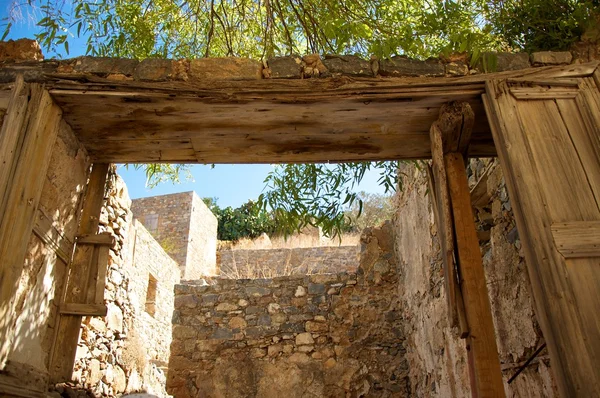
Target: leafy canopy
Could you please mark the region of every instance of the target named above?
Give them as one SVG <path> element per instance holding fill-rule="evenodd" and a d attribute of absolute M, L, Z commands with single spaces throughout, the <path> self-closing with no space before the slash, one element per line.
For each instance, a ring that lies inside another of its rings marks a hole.
<path fill-rule="evenodd" d="M 316 53 L 354 54 L 383 57 L 402 55 L 420 58 L 467 51 L 476 59 L 481 51 L 502 49 L 527 50 L 567 49 L 592 23 L 597 23 L 600 7 L 599 0 L 207 0 L 12 0 L 10 15 L 2 21 L 5 38 L 20 14 L 38 15 L 36 38 L 46 50 L 56 53 L 69 52 L 69 41 L 76 37 L 87 39 L 86 54 L 144 59 L 149 57 L 188 58 L 215 56 L 237 56 L 261 59 L 276 55 Z M 356 204 L 360 215 L 363 201 L 353 190 L 369 168 L 379 170 L 387 192 L 393 190 L 397 182 L 395 161 L 329 165 L 280 165 L 266 179 L 267 190 L 256 204 L 249 205 L 242 213 L 259 217 L 256 209 L 274 208 L 274 217 L 287 229 L 299 229 L 306 225 L 321 225 L 326 234 L 335 234 L 348 226 L 343 212 Z M 152 186 L 164 180 L 177 181 L 185 166 L 147 165 L 148 184 Z M 223 210 L 222 220 L 228 217 Z"/>
<path fill-rule="evenodd" d="M 421 57 L 436 56 L 443 50 L 463 51 L 469 48 L 493 48 L 498 42 L 491 33 L 492 27 L 487 17 L 489 8 L 484 0 L 360 0 L 74 0 L 26 0 L 25 4 L 18 0 L 12 2 L 13 11 L 5 23 L 13 23 L 18 12 L 38 10 L 40 32 L 35 36 L 46 49 L 57 51 L 62 45 L 68 54 L 68 43 L 74 37 L 87 37 L 87 53 L 91 55 L 142 58 L 152 57 L 193 58 L 205 56 L 237 56 L 257 58 L 298 53 L 356 53 L 366 55 L 388 56 L 399 54 Z"/>

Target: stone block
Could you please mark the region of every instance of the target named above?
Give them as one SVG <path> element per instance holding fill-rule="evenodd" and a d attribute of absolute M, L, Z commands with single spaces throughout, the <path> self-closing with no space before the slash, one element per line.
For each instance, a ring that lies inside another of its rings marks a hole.
<path fill-rule="evenodd" d="M 281 311 L 281 307 L 279 304 L 275 303 L 270 303 L 269 305 L 268 303 L 267 309 L 269 314 L 273 314 L 277 313 Z"/>
<path fill-rule="evenodd" d="M 187 73 L 184 61 L 177 61 L 165 59 L 153 58 L 147 58 L 139 63 L 135 69 L 134 76 L 134 80 L 145 81 L 155 81 L 178 80 L 188 80 Z"/>
<path fill-rule="evenodd" d="M 246 287 L 245 291 L 248 296 L 255 297 L 261 297 L 266 296 L 271 294 L 271 290 L 267 288 L 254 286 L 249 286 L 251 287 Z"/>
<path fill-rule="evenodd" d="M 233 334 L 232 330 L 224 328 L 217 328 L 211 337 L 213 339 L 221 340 L 226 339 L 231 339 L 233 338 Z"/>
<path fill-rule="evenodd" d="M 443 64 L 438 60 L 433 60 L 421 61 L 399 56 L 397 56 L 390 59 L 381 60 L 379 64 L 379 75 L 386 76 L 400 77 L 405 76 L 409 77 L 428 76 L 445 76 L 445 69 Z"/>
<path fill-rule="evenodd" d="M 262 336 L 265 334 L 265 330 L 261 327 L 256 326 L 254 327 L 248 327 L 246 330 L 246 336 L 249 337 L 257 337 Z"/>
<path fill-rule="evenodd" d="M 201 296 L 202 304 L 205 305 L 214 305 L 217 301 L 219 296 L 215 294 L 205 294 Z"/>
<path fill-rule="evenodd" d="M 322 61 L 330 73 L 338 73 L 343 75 L 363 77 L 372 77 L 373 75 L 371 68 L 370 62 L 353 55 L 326 55 L 324 60 Z"/>
<path fill-rule="evenodd" d="M 530 67 L 529 55 L 526 53 L 503 53 L 487 52 L 482 55 L 476 66 L 477 69 L 484 72 L 497 72 L 517 70 L 526 69 Z"/>
<path fill-rule="evenodd" d="M 295 293 L 295 297 L 302 297 L 306 295 L 306 289 L 302 286 L 297 286 Z"/>
<path fill-rule="evenodd" d="M 287 322 L 282 324 L 280 328 L 281 332 L 286 333 L 300 333 L 305 331 L 304 324 L 305 323 L 299 322 Z"/>
<path fill-rule="evenodd" d="M 312 345 L 314 344 L 314 340 L 311 334 L 311 333 L 306 332 L 304 333 L 299 333 L 296 337 L 295 341 L 297 346 L 304 345 Z"/>
<path fill-rule="evenodd" d="M 267 62 L 268 66 L 270 70 L 270 78 L 289 78 L 296 79 L 302 77 L 302 72 L 301 59 L 298 57 L 287 56 L 285 57 L 277 57 L 269 58 Z"/>
<path fill-rule="evenodd" d="M 536 66 L 541 65 L 558 65 L 571 64 L 573 57 L 571 53 L 567 51 L 563 52 L 544 51 L 542 52 L 535 52 L 531 54 L 531 63 Z"/>
<path fill-rule="evenodd" d="M 180 339 L 184 340 L 189 338 L 193 338 L 197 336 L 197 332 L 193 327 L 181 325 L 174 325 L 172 330 L 173 338 L 176 339 Z"/>
<path fill-rule="evenodd" d="M 315 295 L 322 295 L 326 293 L 326 287 L 324 284 L 318 283 L 309 283 L 308 286 L 308 294 Z"/>
<path fill-rule="evenodd" d="M 247 321 L 240 317 L 234 317 L 232 318 L 231 318 L 228 324 L 231 329 L 244 329 L 247 325 Z"/>
<path fill-rule="evenodd" d="M 77 58 L 73 67 L 75 72 L 84 73 L 97 74 L 95 75 L 105 76 L 113 74 L 121 74 L 127 76 L 133 76 L 136 68 L 139 63 L 137 60 L 131 59 L 112 58 L 106 57 L 91 57 L 85 56 L 83 57 Z"/>
<path fill-rule="evenodd" d="M 190 308 L 196 308 L 198 303 L 198 298 L 194 295 L 181 295 L 175 297 L 174 304 L 175 308 L 179 308 L 183 307 Z"/>
<path fill-rule="evenodd" d="M 445 70 L 447 75 L 454 76 L 465 76 L 469 74 L 469 69 L 468 65 L 464 62 L 460 61 L 455 61 L 457 62 L 451 62 L 445 65 Z"/>
<path fill-rule="evenodd" d="M 0 62 L 5 61 L 42 61 L 44 58 L 40 47 L 37 41 L 30 39 L 23 38 L 21 39 L 4 41 L 0 42 Z"/>
<path fill-rule="evenodd" d="M 190 61 L 190 66 L 188 75 L 190 79 L 195 81 L 208 80 L 256 80 L 262 78 L 262 63 L 252 59 L 232 57 L 223 57 L 219 58 L 205 58 L 195 59 Z"/>
<path fill-rule="evenodd" d="M 225 312 L 234 311 L 238 309 L 239 308 L 236 304 L 226 303 L 219 303 L 216 308 L 216 311 Z"/>
<path fill-rule="evenodd" d="M 267 314 L 261 314 L 258 318 L 257 322 L 257 326 L 270 326 L 271 324 L 271 317 Z"/>
<path fill-rule="evenodd" d="M 307 321 L 305 324 L 305 329 L 307 332 L 316 333 L 320 333 L 327 332 L 329 329 L 328 323 L 320 322 Z"/>

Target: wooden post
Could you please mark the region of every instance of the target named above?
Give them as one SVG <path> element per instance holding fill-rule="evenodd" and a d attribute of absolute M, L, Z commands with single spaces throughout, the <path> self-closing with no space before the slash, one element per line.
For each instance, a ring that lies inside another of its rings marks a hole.
<path fill-rule="evenodd" d="M 454 227 L 461 281 L 460 285 L 464 302 L 469 331 L 467 339 L 467 348 L 473 367 L 471 374 L 475 377 L 471 384 L 477 389 L 471 393 L 476 397 L 505 397 L 494 327 L 480 249 L 475 227 L 464 160 L 460 153 L 450 153 L 444 156 L 451 199 Z"/>
<path fill-rule="evenodd" d="M 64 311 L 58 317 L 54 343 L 52 349 L 50 361 L 50 376 L 51 382 L 56 383 L 70 380 L 74 364 L 82 317 L 79 313 L 75 314 Z M 69 268 L 70 272 L 61 306 L 66 308 L 71 304 L 82 304 L 87 302 L 89 279 L 94 278 L 97 271 L 94 267 L 94 246 L 87 244 L 77 244 L 74 255 Z M 92 169 L 85 196 L 81 219 L 78 230 L 78 236 L 93 234 L 97 232 L 103 200 L 109 164 L 94 164 Z"/>
<path fill-rule="evenodd" d="M 0 369 L 3 368 L 14 343 L 13 333 L 14 321 L 14 296 L 23 267 L 30 236 L 34 225 L 34 216 L 38 206 L 52 151 L 57 136 L 62 113 L 43 86 L 36 84 L 24 84 L 21 79 L 17 79 L 0 135 L 0 157 L 2 164 L 0 168 L 0 342 Z"/>
<path fill-rule="evenodd" d="M 479 245 L 476 233 L 463 154 L 467 152 L 474 116 L 468 103 L 452 103 L 442 107 L 439 119 L 431 127 L 430 134 L 432 153 L 431 189 L 434 199 L 434 212 L 443 249 L 444 272 L 451 323 L 460 328 L 460 336 L 466 339 L 471 390 L 474 397 L 504 397 L 504 390 L 491 311 Z"/>

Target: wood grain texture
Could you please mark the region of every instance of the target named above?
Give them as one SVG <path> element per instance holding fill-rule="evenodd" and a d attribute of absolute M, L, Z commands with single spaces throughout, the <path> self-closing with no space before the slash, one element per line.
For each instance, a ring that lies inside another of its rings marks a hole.
<path fill-rule="evenodd" d="M 464 137 L 462 145 L 469 145 L 468 155 L 482 157 L 495 156 L 495 149 L 482 108 L 480 96 L 484 91 L 485 81 L 495 77 L 544 81 L 552 77 L 559 77 L 563 86 L 570 84 L 568 79 L 593 73 L 598 63 L 557 67 L 546 67 L 454 78 L 359 78 L 341 77 L 303 80 L 267 79 L 248 81 L 225 80 L 150 82 L 128 81 L 112 81 L 92 75 L 72 74 L 47 74 L 48 79 L 53 88 L 52 94 L 64 110 L 65 117 L 95 162 L 240 163 L 284 163 L 360 161 L 404 159 L 421 159 L 430 157 L 429 127 L 437 119 L 441 105 L 453 101 L 467 101 L 476 116 L 471 138 Z"/>
<path fill-rule="evenodd" d="M 552 224 L 600 220 L 600 213 L 594 191 L 600 176 L 586 157 L 593 158 L 597 150 L 590 138 L 598 129 L 588 119 L 588 111 L 597 114 L 597 87 L 585 87 L 584 79 L 580 79 L 580 94 L 575 99 L 528 101 L 515 100 L 504 81 L 488 82 L 484 102 L 498 151 L 526 256 L 526 260 L 536 305 L 536 313 L 547 343 L 559 392 L 563 397 L 579 397 L 600 396 L 600 374 L 597 370 L 600 356 L 600 290 L 600 268 L 596 257 L 565 259 L 557 249 L 551 228 Z M 586 155 L 582 152 L 582 142 L 590 144 L 593 149 Z M 590 109 L 581 109 L 580 104 Z"/>
<path fill-rule="evenodd" d="M 2 182 L 5 198 L 2 202 L 0 228 L 0 334 L 1 338 L 0 359 L 0 369 L 3 368 L 8 355 L 13 348 L 14 304 L 14 296 L 23 268 L 29 239 L 35 224 L 35 215 L 40 199 L 53 147 L 58 133 L 61 111 L 44 88 L 38 84 L 33 84 L 18 90 L 15 99 L 19 107 L 14 113 L 23 111 L 22 93 L 29 92 L 23 118 L 15 117 L 21 121 L 2 129 L 2 135 L 7 134 L 13 136 L 9 141 L 17 143 L 14 148 L 6 148 L 2 147 L 1 151 L 13 152 L 7 158 L 10 163 L 5 166 L 12 171 Z M 3 140 L 3 146 L 7 142 Z"/>
<path fill-rule="evenodd" d="M 74 245 L 71 241 L 67 238 L 58 230 L 53 226 L 52 221 L 42 210 L 38 208 L 35 217 L 35 223 L 33 231 L 44 243 L 46 245 L 55 252 L 57 256 L 65 265 L 69 264 Z"/>
<path fill-rule="evenodd" d="M 64 303 L 60 308 L 60 314 L 68 315 L 85 316 L 106 316 L 107 312 L 107 307 L 103 304 L 86 304 L 68 303 Z"/>
<path fill-rule="evenodd" d="M 429 128 L 438 117 L 440 106 L 451 100 L 473 101 L 472 109 L 484 115 L 479 99 L 481 88 L 466 95 L 460 90 L 446 88 L 441 95 L 430 95 L 436 91 L 424 91 L 424 97 L 417 97 L 411 91 L 393 94 L 372 92 L 368 94 L 325 92 L 316 97 L 310 93 L 255 94 L 252 99 L 220 99 L 218 92 L 211 98 L 177 94 L 149 93 L 123 93 L 115 96 L 105 91 L 82 94 L 76 91 L 56 90 L 52 93 L 66 112 L 65 118 L 88 150 L 93 161 L 225 163 L 254 163 L 382 160 L 408 158 L 413 159 L 430 157 Z M 470 153 L 474 156 L 489 156 L 494 154 L 493 142 L 483 117 L 474 127 Z M 95 114 L 94 123 L 90 123 L 89 114 Z"/>
<path fill-rule="evenodd" d="M 494 327 L 479 243 L 476 233 L 464 160 L 460 153 L 449 153 L 444 156 L 453 215 L 453 220 L 461 279 L 460 284 L 465 306 L 466 314 L 469 327 L 469 335 L 467 339 L 467 349 L 472 358 L 474 382 L 476 389 L 475 397 L 505 397 Z"/>
<path fill-rule="evenodd" d="M 73 369 L 82 315 L 62 313 L 58 318 L 49 369 L 51 382 L 59 382 L 69 380 Z M 71 304 L 91 304 L 88 300 L 88 289 L 93 279 L 93 287 L 97 286 L 96 280 L 98 273 L 98 269 L 94 267 L 99 257 L 97 246 L 86 244 L 76 245 L 72 261 L 63 299 L 60 307 Z M 78 236 L 94 234 L 97 232 L 104 195 L 105 185 L 109 164 L 95 163 L 92 169 L 85 195 L 82 213 L 78 229 Z M 96 298 L 94 290 L 92 297 Z"/>
<path fill-rule="evenodd" d="M 456 266 L 454 258 L 454 238 L 453 223 L 447 181 L 442 138 L 442 133 L 436 121 L 431 127 L 430 134 L 432 158 L 432 192 L 435 199 L 434 206 L 434 214 L 436 222 L 442 250 L 443 267 L 449 317 L 452 326 L 459 326 L 456 292 L 457 290 L 455 282 L 459 280 L 456 274 Z M 463 332 L 468 332 L 468 328 L 462 331 Z"/>
<path fill-rule="evenodd" d="M 566 258 L 600 257 L 600 221 L 577 221 L 571 222 L 556 223 L 551 226 L 552 233 L 557 250 Z"/>
<path fill-rule="evenodd" d="M 0 223 L 6 210 L 6 202 L 10 193 L 9 182 L 13 177 L 16 166 L 15 157 L 19 152 L 23 137 L 22 131 L 27 115 L 27 109 L 30 92 L 30 86 L 24 83 L 22 77 L 18 77 L 11 92 L 10 100 L 0 131 Z"/>

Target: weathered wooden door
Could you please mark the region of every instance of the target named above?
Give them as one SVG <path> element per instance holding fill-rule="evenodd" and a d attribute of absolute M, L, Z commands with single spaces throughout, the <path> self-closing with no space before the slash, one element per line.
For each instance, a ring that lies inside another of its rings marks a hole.
<path fill-rule="evenodd" d="M 598 70 L 591 76 L 566 79 L 526 80 L 492 80 L 487 83 L 484 102 L 516 217 L 519 233 L 525 249 L 527 264 L 537 308 L 537 315 L 543 330 L 559 390 L 563 397 L 600 397 L 600 88 L 600 74 Z"/>

